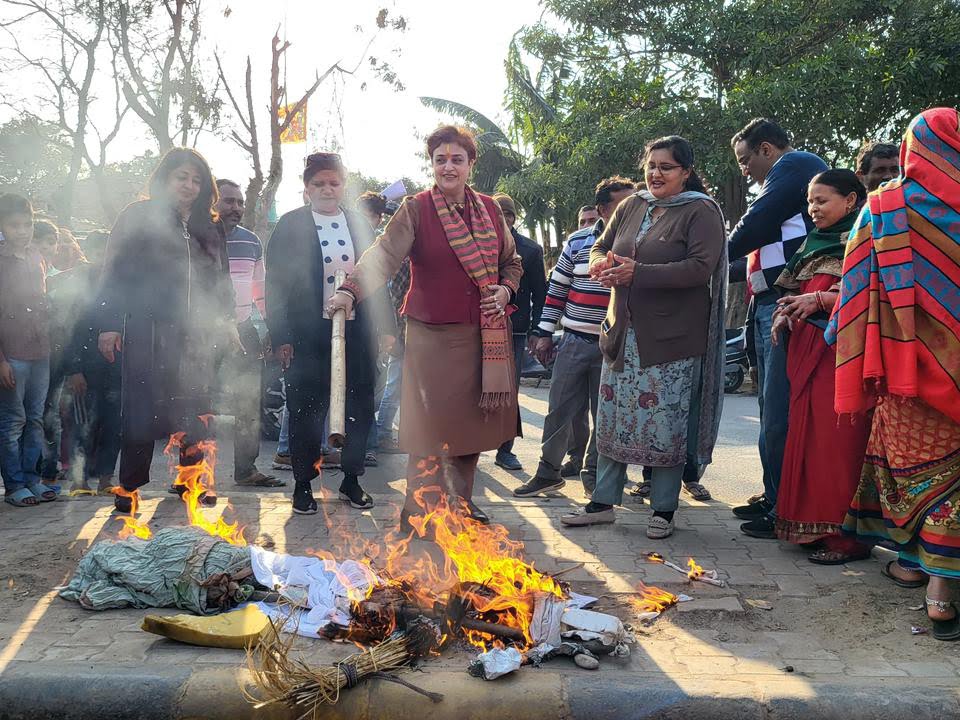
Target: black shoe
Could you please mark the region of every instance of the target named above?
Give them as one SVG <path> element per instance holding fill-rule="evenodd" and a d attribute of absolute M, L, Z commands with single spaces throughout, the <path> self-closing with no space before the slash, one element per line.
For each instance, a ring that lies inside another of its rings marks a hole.
<path fill-rule="evenodd" d="M 359 509 L 368 509 L 374 507 L 374 502 L 371 496 L 362 489 L 354 477 L 352 482 L 345 480 L 341 485 L 339 489 L 339 495 L 340 499 L 349 503 L 352 508 Z"/>
<path fill-rule="evenodd" d="M 429 524 L 424 527 L 425 533 L 421 538 L 418 530 L 414 527 L 410 520 L 411 515 L 423 516 L 420 511 L 412 513 L 404 508 L 401 512 L 399 520 L 399 530 L 402 535 L 407 536 L 412 536 L 412 540 L 421 540 L 427 542 L 435 542 L 435 529 L 433 524 Z"/>
<path fill-rule="evenodd" d="M 516 455 L 511 452 L 500 452 L 499 450 L 494 460 L 496 465 L 508 471 L 519 471 L 523 469 L 522 465 Z"/>
<path fill-rule="evenodd" d="M 114 496 L 115 512 L 128 515 L 132 513 L 132 498 L 128 496 L 122 496 L 118 494 Z"/>
<path fill-rule="evenodd" d="M 565 483 L 564 479 L 554 480 L 550 480 L 536 476 L 513 491 L 513 495 L 519 497 L 532 497 L 552 491 L 558 490 L 564 487 Z"/>
<path fill-rule="evenodd" d="M 762 517 L 743 524 L 741 527 L 741 532 L 748 536 L 761 539 L 776 539 L 775 522 L 768 517 Z"/>
<path fill-rule="evenodd" d="M 744 520 L 754 520 L 765 517 L 769 514 L 772 509 L 772 505 L 763 498 L 758 502 L 732 508 L 733 514 L 737 517 Z"/>
<path fill-rule="evenodd" d="M 378 467 L 378 459 L 376 453 L 371 451 L 365 452 L 364 463 L 364 467 Z"/>
<path fill-rule="evenodd" d="M 569 460 L 561 466 L 560 474 L 562 478 L 567 478 L 578 477 L 582 469 L 582 464 L 572 460 Z"/>
<path fill-rule="evenodd" d="M 293 512 L 297 514 L 306 515 L 316 514 L 318 511 L 318 505 L 313 496 L 311 487 L 309 483 L 296 483 L 293 495 Z"/>
<path fill-rule="evenodd" d="M 217 503 L 217 496 L 210 494 L 206 491 L 202 491 L 197 498 L 197 502 L 200 506 L 207 507 L 215 507 Z M 177 494 L 181 499 L 188 489 L 186 485 L 174 485 L 167 490 L 172 494 Z"/>
<path fill-rule="evenodd" d="M 477 506 L 470 500 L 465 500 L 468 512 L 468 517 L 477 522 L 484 525 L 488 525 L 490 522 L 490 518 Z"/>
<path fill-rule="evenodd" d="M 404 535 L 416 534 L 416 530 L 410 522 L 411 513 L 405 509 L 402 509 L 400 514 L 399 523 L 399 532 Z"/>

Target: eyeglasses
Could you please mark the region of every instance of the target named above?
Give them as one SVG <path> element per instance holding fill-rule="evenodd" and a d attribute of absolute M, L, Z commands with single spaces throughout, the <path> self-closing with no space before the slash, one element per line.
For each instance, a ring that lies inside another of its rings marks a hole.
<path fill-rule="evenodd" d="M 652 173 L 659 171 L 660 173 L 665 175 L 681 168 L 681 165 L 673 164 L 674 165 L 668 164 L 648 164 L 646 167 L 647 172 Z"/>

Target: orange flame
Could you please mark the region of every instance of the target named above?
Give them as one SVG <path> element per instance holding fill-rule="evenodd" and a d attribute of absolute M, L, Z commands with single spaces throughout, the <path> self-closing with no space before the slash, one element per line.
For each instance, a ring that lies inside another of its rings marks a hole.
<path fill-rule="evenodd" d="M 442 556 L 440 564 L 428 553 L 415 558 L 407 553 L 410 537 L 398 541 L 390 549 L 387 559 L 387 573 L 394 583 L 405 582 L 418 605 L 430 607 L 438 600 L 447 599 L 451 588 L 458 585 L 481 586 L 482 592 L 465 590 L 461 596 L 478 616 L 501 625 L 520 629 L 528 646 L 533 644 L 530 632 L 536 593 L 548 593 L 563 598 L 565 593 L 555 579 L 539 572 L 522 558 L 523 543 L 509 539 L 507 528 L 497 524 L 485 525 L 470 519 L 462 499 L 451 506 L 445 493 L 437 485 L 418 489 L 414 498 L 425 514 L 411 517 L 410 522 L 419 537 L 431 534 Z M 471 644 L 484 649 L 492 647 L 496 637 L 479 632 L 465 630 L 464 635 Z M 425 476 L 436 475 L 435 467 L 423 466 Z M 427 502 L 427 494 L 436 500 Z"/>
<path fill-rule="evenodd" d="M 127 497 L 131 499 L 131 511 L 129 515 L 116 518 L 123 522 L 124 526 L 119 532 L 118 536 L 122 540 L 132 536 L 146 540 L 152 537 L 152 533 L 147 524 L 136 517 L 139 503 L 139 494 L 137 490 L 132 491 L 128 491 L 118 486 L 109 489 L 114 494 L 123 497 Z"/>
<path fill-rule="evenodd" d="M 639 612 L 662 612 L 673 605 L 679 602 L 678 596 L 655 586 L 648 586 L 640 582 L 637 589 L 640 597 L 630 598 L 630 603 L 635 610 Z"/>
<path fill-rule="evenodd" d="M 688 577 L 691 580 L 696 580 L 700 578 L 704 575 L 704 569 L 696 563 L 696 561 L 692 557 L 688 559 L 687 564 L 689 568 Z"/>
<path fill-rule="evenodd" d="M 200 498 L 204 493 L 213 494 L 215 485 L 214 470 L 216 459 L 216 445 L 214 441 L 200 441 L 194 448 L 200 459 L 196 464 L 175 466 L 177 473 L 174 485 L 184 487 L 181 497 L 186 506 L 189 524 L 200 529 L 233 545 L 247 546 L 242 529 L 237 522 L 227 523 L 219 516 L 215 522 L 209 521 L 203 514 L 200 508 Z M 175 433 L 170 439 L 165 450 L 168 455 L 183 443 L 184 433 Z"/>

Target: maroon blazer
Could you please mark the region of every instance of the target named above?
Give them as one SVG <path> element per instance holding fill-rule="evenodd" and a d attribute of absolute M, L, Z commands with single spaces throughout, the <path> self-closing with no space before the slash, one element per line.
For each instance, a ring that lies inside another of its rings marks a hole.
<path fill-rule="evenodd" d="M 463 269 L 447 239 L 428 190 L 406 199 L 389 223 L 375 245 L 364 254 L 345 286 L 359 296 L 366 296 L 394 275 L 404 257 L 409 256 L 411 273 L 410 286 L 401 311 L 403 315 L 428 324 L 480 324 L 480 302 L 479 289 Z M 500 282 L 516 293 L 522 274 L 522 264 L 512 236 L 508 231 L 498 204 L 486 195 L 478 194 L 494 223 L 500 246 Z M 464 219 L 472 231 L 472 221 L 468 206 Z"/>

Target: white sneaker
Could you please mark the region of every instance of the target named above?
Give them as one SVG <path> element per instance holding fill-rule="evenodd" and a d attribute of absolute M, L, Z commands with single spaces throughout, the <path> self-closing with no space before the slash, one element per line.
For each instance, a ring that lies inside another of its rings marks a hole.
<path fill-rule="evenodd" d="M 646 533 L 647 537 L 653 539 L 663 539 L 672 535 L 674 528 L 674 522 L 658 516 L 651 516 L 648 525 Z"/>
<path fill-rule="evenodd" d="M 595 524 L 615 523 L 615 512 L 612 507 L 605 510 L 587 513 L 585 509 L 579 511 L 561 516 L 561 523 L 568 526 L 587 526 Z"/>

